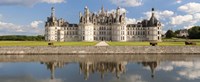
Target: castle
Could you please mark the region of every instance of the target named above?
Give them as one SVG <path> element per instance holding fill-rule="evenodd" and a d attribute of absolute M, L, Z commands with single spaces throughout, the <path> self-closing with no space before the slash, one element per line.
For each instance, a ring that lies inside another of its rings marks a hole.
<path fill-rule="evenodd" d="M 119 7 L 117 8 L 115 12 L 110 13 L 110 12 L 104 10 L 103 6 L 100 11 L 101 12 L 95 13 L 90 12 L 89 8 L 85 6 L 84 13 L 83 15 L 80 11 L 79 16 L 79 24 L 71 24 L 65 21 L 61 18 L 62 19 L 57 19 L 55 15 L 55 9 L 56 8 L 52 7 L 51 12 L 51 16 L 47 18 L 47 21 L 45 25 L 45 40 L 48 41 L 57 41 L 61 42 L 68 41 L 119 41 L 123 42 L 128 41 L 162 41 L 161 34 L 162 29 L 161 24 L 156 18 L 154 14 L 154 8 L 152 8 L 152 15 L 150 19 L 148 20 L 144 20 L 135 24 L 127 24 L 126 21 L 126 13 L 121 12 Z"/>

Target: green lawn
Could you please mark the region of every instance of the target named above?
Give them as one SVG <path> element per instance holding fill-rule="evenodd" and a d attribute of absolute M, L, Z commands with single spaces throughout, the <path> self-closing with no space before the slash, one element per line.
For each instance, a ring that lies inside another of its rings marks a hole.
<path fill-rule="evenodd" d="M 182 42 L 187 41 L 200 42 L 200 39 L 182 39 L 178 38 L 175 38 L 171 39 L 162 39 L 164 43 L 165 42 Z"/>
<path fill-rule="evenodd" d="M 48 42 L 40 41 L 0 41 L 0 46 L 47 46 L 48 44 Z M 54 45 L 57 46 L 93 46 L 97 44 L 99 42 L 54 42 Z M 106 42 L 111 46 L 149 46 L 149 42 Z M 175 42 L 171 41 L 169 42 L 162 42 L 158 43 L 158 46 L 183 46 L 185 45 L 184 41 Z M 200 46 L 200 42 L 198 42 L 200 41 L 196 42 L 198 46 Z"/>
<path fill-rule="evenodd" d="M 106 42 L 111 46 L 149 46 L 150 45 L 149 42 Z M 158 46 L 183 46 L 186 44 L 183 42 L 160 42 L 159 41 Z M 200 46 L 200 42 L 197 42 L 197 45 Z"/>
<path fill-rule="evenodd" d="M 145 46 L 149 45 L 149 42 L 106 42 L 111 46 Z"/>
<path fill-rule="evenodd" d="M 48 42 L 40 41 L 0 41 L 0 46 L 47 46 L 48 44 Z M 97 44 L 97 42 L 54 42 L 54 45 L 57 46 L 92 46 Z"/>

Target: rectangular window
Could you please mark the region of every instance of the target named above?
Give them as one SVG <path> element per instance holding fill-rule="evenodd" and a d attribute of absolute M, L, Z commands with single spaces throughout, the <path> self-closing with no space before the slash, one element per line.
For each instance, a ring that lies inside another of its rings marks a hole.
<path fill-rule="evenodd" d="M 82 40 L 85 40 L 85 37 L 83 35 Z"/>

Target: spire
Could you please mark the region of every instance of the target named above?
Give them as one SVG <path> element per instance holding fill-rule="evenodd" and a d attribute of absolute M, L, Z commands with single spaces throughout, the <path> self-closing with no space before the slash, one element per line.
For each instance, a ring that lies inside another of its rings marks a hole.
<path fill-rule="evenodd" d="M 117 9 L 120 9 L 120 6 L 118 6 Z"/>
<path fill-rule="evenodd" d="M 154 78 L 155 72 L 155 70 L 157 66 L 157 62 L 150 62 L 149 64 L 151 71 L 151 77 Z"/>
<path fill-rule="evenodd" d="M 88 15 L 89 15 L 90 12 L 88 7 L 86 5 L 85 8 L 85 14 Z"/>
<path fill-rule="evenodd" d="M 101 12 L 104 13 L 104 6 L 102 4 Z"/>
<path fill-rule="evenodd" d="M 153 18 L 155 11 L 154 13 L 154 8 L 152 8 L 152 16 Z"/>
<path fill-rule="evenodd" d="M 50 70 L 51 72 L 51 79 L 53 80 L 55 76 L 54 75 L 55 68 L 54 63 L 54 62 L 49 64 L 51 64 Z"/>
<path fill-rule="evenodd" d="M 53 6 L 51 9 L 51 17 L 55 17 L 55 8 Z"/>
<path fill-rule="evenodd" d="M 81 18 L 82 17 L 82 13 L 80 11 L 79 13 L 79 17 Z"/>
<path fill-rule="evenodd" d="M 87 5 L 86 7 L 85 5 L 85 9 L 88 9 Z"/>
<path fill-rule="evenodd" d="M 118 6 L 116 12 L 118 16 L 120 13 L 120 7 Z"/>

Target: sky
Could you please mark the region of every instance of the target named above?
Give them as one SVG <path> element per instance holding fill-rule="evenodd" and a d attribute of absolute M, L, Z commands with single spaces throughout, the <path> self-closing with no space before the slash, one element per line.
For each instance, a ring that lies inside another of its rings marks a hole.
<path fill-rule="evenodd" d="M 51 7 L 55 7 L 56 11 L 56 17 L 59 18 L 63 18 L 70 23 L 79 23 L 79 12 L 83 13 L 85 5 L 89 8 L 91 12 L 95 12 L 96 13 L 100 10 L 103 5 L 104 9 L 110 12 L 113 12 L 118 7 L 120 7 L 122 12 L 127 12 L 126 17 L 127 23 L 134 23 L 139 22 L 144 19 L 149 19 L 151 15 L 151 8 L 155 8 L 155 13 L 158 20 L 162 23 L 163 29 L 163 33 L 170 29 L 174 30 L 181 29 L 188 29 L 192 27 L 193 26 L 199 26 L 200 24 L 200 0 L 0 0 L 0 35 L 43 35 L 44 33 L 44 26 L 48 16 L 50 16 L 51 8 Z"/>

